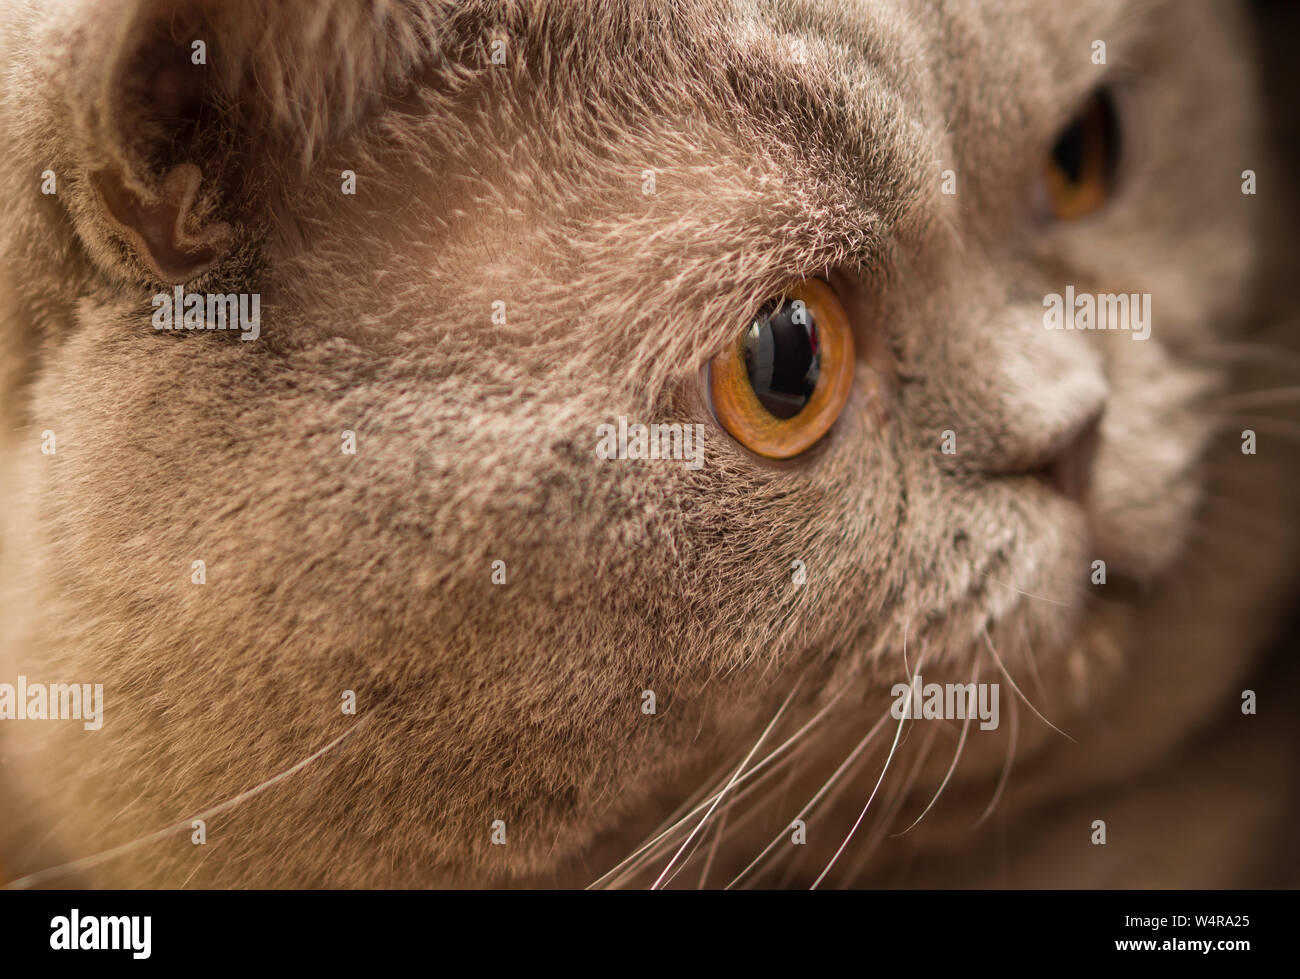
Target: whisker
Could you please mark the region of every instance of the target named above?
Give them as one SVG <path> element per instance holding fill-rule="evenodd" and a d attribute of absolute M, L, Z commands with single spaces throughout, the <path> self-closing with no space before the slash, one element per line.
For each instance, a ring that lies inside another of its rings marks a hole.
<path fill-rule="evenodd" d="M 1077 744 L 1076 740 L 1051 722 L 1038 711 L 1023 693 L 1010 675 L 993 645 L 986 627 L 983 631 L 983 635 L 987 647 L 993 656 L 1003 675 L 1016 693 L 1026 704 L 1035 715 L 1052 729 L 1072 742 Z"/>
<path fill-rule="evenodd" d="M 1300 424 L 1269 416 L 1265 416 L 1233 413 L 1224 413 L 1216 416 L 1214 420 L 1222 428 L 1235 427 L 1241 425 L 1269 434 L 1273 434 L 1286 438 L 1300 438 Z"/>
<path fill-rule="evenodd" d="M 1025 658 L 1030 673 L 1039 694 L 1047 707 L 1048 695 L 1037 664 L 1036 659 L 1032 654 Z M 1028 628 L 1022 617 L 1019 623 L 1020 632 L 1023 639 L 1025 648 L 1029 648 Z"/>
<path fill-rule="evenodd" d="M 727 886 L 729 890 L 748 874 L 779 844 L 794 822 L 805 818 L 834 787 L 835 791 L 831 798 L 836 798 L 850 782 L 841 780 L 844 773 L 852 769 L 859 758 L 889 717 L 888 710 L 858 743 L 846 758 L 801 809 L 768 844 Z M 908 628 L 905 624 L 904 631 L 903 651 L 905 670 L 910 682 L 912 678 L 906 657 Z M 924 649 L 918 664 L 918 672 L 925 658 Z M 897 733 L 894 748 L 898 745 Z"/>
<path fill-rule="evenodd" d="M 863 753 L 838 780 L 818 805 L 822 812 L 828 814 L 833 813 L 841 797 L 859 783 L 859 774 L 872 758 L 871 753 Z M 785 851 L 787 867 L 776 886 L 780 889 L 788 889 L 799 874 L 806 848 L 797 849 L 790 847 Z M 913 725 L 908 725 L 905 730 L 896 750 L 900 752 L 906 747 Z M 886 786 L 885 790 L 887 794 L 890 788 Z"/>
<path fill-rule="evenodd" d="M 903 836 L 921 822 L 935 804 L 947 785 L 956 768 L 964 749 L 969 729 L 971 718 L 971 711 L 965 711 L 966 715 L 963 721 L 961 732 L 952 761 L 944 777 L 934 795 L 923 811 L 918 816 L 906 829 L 894 835 L 895 838 Z M 979 664 L 977 659 L 972 674 L 971 684 L 978 684 Z"/>
<path fill-rule="evenodd" d="M 676 862 L 698 832 L 706 823 L 721 800 L 736 783 L 744 771 L 750 760 L 782 716 L 799 689 L 801 682 L 797 682 L 757 741 L 747 754 L 724 789 L 718 794 L 709 808 L 696 826 L 691 832 L 655 882 L 651 886 L 650 890 L 657 890 Z"/>
<path fill-rule="evenodd" d="M 197 873 L 214 848 L 208 847 L 202 858 L 197 862 L 186 878 L 177 889 L 184 890 L 190 881 Z"/>
<path fill-rule="evenodd" d="M 875 851 L 888 834 L 888 829 L 894 822 L 907 799 L 921 772 L 938 735 L 942 729 L 940 724 L 932 724 L 900 789 L 892 800 L 890 806 L 882 816 L 877 827 L 875 827 L 862 853 L 848 871 L 847 878 L 855 881 L 865 869 Z"/>
<path fill-rule="evenodd" d="M 1300 353 L 1292 349 L 1274 344 L 1238 342 L 1236 343 L 1214 343 L 1202 344 L 1189 348 L 1184 352 L 1190 357 L 1195 357 L 1199 354 L 1205 354 L 1205 359 L 1245 361 L 1253 359 L 1263 360 L 1268 367 L 1284 366 L 1300 367 Z"/>
<path fill-rule="evenodd" d="M 1197 403 L 1213 409 L 1262 408 L 1285 406 L 1300 403 L 1300 386 L 1287 386 L 1289 387 L 1274 388 L 1209 395 Z"/>
<path fill-rule="evenodd" d="M 718 793 L 702 800 L 684 816 L 656 835 L 615 866 L 588 885 L 588 889 L 598 888 L 607 878 L 625 872 L 629 864 L 642 858 L 653 847 L 658 845 L 716 798 Z M 747 772 L 740 780 L 742 784 L 782 754 L 802 737 L 831 710 L 843 695 L 842 691 L 833 697 L 807 722 L 788 739 Z"/>
<path fill-rule="evenodd" d="M 707 855 L 706 861 L 696 888 L 702 890 L 706 888 L 708 877 L 713 864 L 722 838 L 725 833 L 728 820 L 734 800 L 732 800 L 724 810 L 720 819 L 718 827 Z"/>
<path fill-rule="evenodd" d="M 1035 599 L 1059 606 L 1066 607 L 1073 607 L 1073 603 L 1053 599 L 1025 591 L 1009 584 L 979 569 L 972 569 L 990 579 L 990 580 L 1023 596 Z"/>
<path fill-rule="evenodd" d="M 653 847 L 656 841 L 664 838 L 672 832 L 675 827 L 682 826 L 691 815 L 703 809 L 710 797 L 710 787 L 723 784 L 733 767 L 729 762 L 718 767 L 712 775 L 706 779 L 698 790 L 686 796 L 685 800 L 672 811 L 670 815 L 660 822 L 652 832 L 649 840 L 643 847 Z M 651 850 L 647 850 L 642 858 L 640 848 L 609 871 L 609 875 L 617 872 L 620 866 L 629 861 L 634 861 L 636 865 L 643 865 L 643 860 L 652 859 Z M 636 866 L 631 866 L 627 872 L 635 872 Z"/>
<path fill-rule="evenodd" d="M 885 713 L 862 738 L 848 756 L 801 809 L 794 818 L 788 822 L 774 838 L 724 889 L 730 889 L 752 871 L 780 841 L 784 839 L 789 828 L 795 821 L 805 818 L 842 775 L 862 753 L 889 718 L 889 714 Z"/>
<path fill-rule="evenodd" d="M 729 827 L 733 834 L 758 817 L 768 817 L 769 823 L 773 808 L 765 802 L 779 791 L 783 799 L 789 794 L 789 783 L 795 773 L 792 766 L 790 771 L 786 771 L 779 787 L 774 785 L 762 800 L 758 800 L 742 815 L 730 820 Z M 761 783 L 766 780 L 766 775 L 749 789 L 735 797 L 737 805 L 747 796 L 758 789 Z M 805 749 L 815 747 L 815 743 L 805 743 Z M 774 769 L 768 774 L 773 775 L 780 774 L 779 769 Z"/>
<path fill-rule="evenodd" d="M 830 871 L 853 837 L 870 807 L 889 769 L 895 754 L 905 723 L 909 718 L 910 711 L 905 711 L 896 730 L 894 740 L 884 766 L 868 799 L 857 819 L 846 837 L 821 873 L 811 885 L 810 890 L 815 890 Z M 921 667 L 918 662 L 918 672 Z"/>
<path fill-rule="evenodd" d="M 784 758 L 769 768 L 738 792 L 733 794 L 728 800 L 727 809 L 737 805 L 762 788 L 771 780 L 778 776 L 805 752 L 815 746 L 817 742 L 803 742 Z M 618 889 L 628 884 L 634 876 L 643 871 L 665 851 L 672 846 L 675 833 L 686 825 L 686 818 L 680 821 L 677 827 L 656 843 L 631 866 L 606 885 L 607 889 Z M 731 823 L 733 829 L 745 824 L 753 816 L 761 811 L 757 807 Z M 748 781 L 748 775 L 740 781 Z"/>
<path fill-rule="evenodd" d="M 264 792 L 300 771 L 354 735 L 369 719 L 370 715 L 360 720 L 347 731 L 323 747 L 294 765 L 248 790 L 209 809 L 162 829 L 95 854 L 84 857 L 31 874 L 6 884 L 4 889 L 27 889 L 68 873 L 91 869 L 126 853 L 180 832 L 191 830 L 194 819 L 206 821 Z"/>
<path fill-rule="evenodd" d="M 902 655 L 905 674 L 910 684 L 913 678 L 908 664 L 907 651 L 908 633 L 911 619 L 904 622 L 902 649 Z"/>
<path fill-rule="evenodd" d="M 663 883 L 661 889 L 670 886 L 675 879 L 688 867 L 701 847 L 713 832 L 715 842 L 721 830 L 710 825 L 695 841 L 684 859 L 680 860 L 676 867 Z M 735 801 L 735 797 L 729 797 L 722 809 L 721 819 L 725 819 L 727 813 Z"/>
<path fill-rule="evenodd" d="M 972 830 L 979 827 L 994 811 L 1008 781 L 1014 761 L 1016 747 L 1018 742 L 1018 702 L 1012 697 L 1011 704 L 1011 717 L 1007 756 L 992 798 L 984 812 L 972 826 Z"/>

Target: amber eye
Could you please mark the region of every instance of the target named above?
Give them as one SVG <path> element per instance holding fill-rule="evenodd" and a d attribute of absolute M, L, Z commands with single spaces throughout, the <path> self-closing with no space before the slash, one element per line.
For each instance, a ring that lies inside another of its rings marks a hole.
<path fill-rule="evenodd" d="M 1113 100 L 1105 90 L 1100 90 L 1092 95 L 1083 109 L 1059 136 L 1047 162 L 1047 187 L 1054 216 L 1060 220 L 1073 220 L 1093 212 L 1105 204 L 1113 193 L 1120 149 L 1120 134 L 1117 115 Z"/>
<path fill-rule="evenodd" d="M 853 338 L 847 315 L 831 287 L 821 280 L 809 279 L 791 288 L 782 300 L 765 306 L 742 333 L 713 359 L 709 367 L 709 386 L 714 412 L 728 432 L 751 451 L 770 458 L 786 460 L 805 451 L 825 435 L 843 409 L 853 383 L 855 364 Z"/>

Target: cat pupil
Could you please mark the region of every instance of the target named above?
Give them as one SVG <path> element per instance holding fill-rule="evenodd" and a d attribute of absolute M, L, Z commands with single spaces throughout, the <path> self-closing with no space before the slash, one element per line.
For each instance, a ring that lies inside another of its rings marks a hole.
<path fill-rule="evenodd" d="M 817 329 L 811 313 L 803 303 L 787 300 L 779 309 L 759 316 L 753 322 L 744 337 L 744 356 L 750 383 L 760 402 L 768 412 L 780 419 L 791 419 L 805 407 L 816 386 L 819 374 L 819 358 Z"/>
<path fill-rule="evenodd" d="M 1052 151 L 1056 164 L 1072 184 L 1079 182 L 1083 175 L 1084 145 L 1084 121 L 1080 119 L 1069 126 L 1061 136 Z"/>
<path fill-rule="evenodd" d="M 1113 180 L 1118 163 L 1119 145 L 1119 129 L 1117 113 L 1113 98 L 1103 89 L 1096 92 L 1083 112 L 1065 129 L 1052 149 L 1053 161 L 1070 184 L 1078 184 L 1086 178 L 1090 159 L 1100 158 L 1099 177 L 1108 184 Z"/>

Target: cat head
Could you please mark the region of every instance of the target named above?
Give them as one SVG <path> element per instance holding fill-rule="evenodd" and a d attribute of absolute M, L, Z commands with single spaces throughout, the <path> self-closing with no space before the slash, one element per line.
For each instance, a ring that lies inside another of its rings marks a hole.
<path fill-rule="evenodd" d="M 832 714 L 853 735 L 909 674 L 1005 682 L 1034 668 L 1065 718 L 1089 725 L 1136 656 L 1164 651 L 1266 594 L 1267 560 L 1225 592 L 1188 567 L 1214 427 L 1199 403 L 1226 380 L 1204 349 L 1236 334 L 1257 258 L 1256 201 L 1240 192 L 1243 168 L 1261 158 L 1244 33 L 1232 10 L 1213 4 L 874 4 L 212 3 L 187 0 L 22 6 L 7 36 L 4 335 L 12 508 L 4 536 L 8 678 L 104 684 L 104 726 L 8 724 L 0 735 L 23 746 L 14 789 L 37 819 L 57 819 L 57 855 L 70 860 L 206 813 L 224 852 L 210 861 L 182 834 L 89 869 L 90 881 L 345 884 L 501 881 L 575 865 L 584 850 L 680 801 L 680 780 L 742 756 L 782 703 L 784 724 Z M 847 357 L 842 399 L 804 450 L 778 459 L 720 405 L 715 373 L 756 318 L 812 288 L 817 341 Z M 1241 663 L 1245 632 L 1211 649 L 1188 702 L 1142 721 L 1157 752 Z M 257 296 L 256 329 L 184 328 L 187 295 Z M 1101 330 L 1051 329 L 1052 299 L 1086 295 L 1133 297 Z M 636 458 L 639 427 L 677 424 L 690 458 Z M 1001 734 L 971 748 L 966 775 L 995 776 L 1007 745 Z M 1105 171 L 1094 189 L 1063 188 L 1101 140 Z M 1181 619 L 1159 601 L 1171 580 L 1197 599 Z M 1056 733 L 1024 722 L 1018 752 L 1040 751 Z M 1071 161 L 1068 136 L 1095 141 Z"/>

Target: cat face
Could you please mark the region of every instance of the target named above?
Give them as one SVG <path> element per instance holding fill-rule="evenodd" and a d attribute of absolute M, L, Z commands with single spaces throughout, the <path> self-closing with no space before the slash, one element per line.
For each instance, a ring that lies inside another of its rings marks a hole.
<path fill-rule="evenodd" d="M 17 800 L 58 827 L 46 851 L 14 847 L 19 871 L 91 854 L 176 823 L 182 833 L 78 871 L 89 881 L 366 885 L 584 879 L 583 853 L 620 855 L 707 770 L 738 762 L 777 711 L 790 730 L 816 716 L 814 772 L 888 707 L 888 688 L 920 670 L 930 679 L 1027 684 L 1031 669 L 1074 734 L 1104 715 L 1148 755 L 1160 752 L 1239 667 L 1249 630 L 1187 650 L 1228 613 L 1269 601 L 1272 558 L 1213 593 L 1191 570 L 1196 515 L 1217 462 L 1201 400 L 1226 382 L 1202 349 L 1238 331 L 1258 238 L 1239 170 L 1259 153 L 1242 29 L 1229 9 L 1209 4 L 913 3 L 461 6 L 305 4 L 267 10 L 124 1 L 16 13 L 7 55 L 31 83 L 5 95 L 10 230 L 4 286 L 10 512 L 5 523 L 6 677 L 104 684 L 104 726 L 10 723 Z M 760 455 L 718 419 L 708 367 L 768 305 L 809 279 L 826 283 L 852 338 L 851 386 L 826 435 L 788 460 Z M 1052 149 L 1100 91 L 1115 115 L 1114 178 L 1089 213 L 1063 220 L 1050 181 Z M 156 329 L 157 302 L 179 283 L 183 293 L 259 295 L 258 335 Z M 687 425 L 700 461 L 601 457 L 601 435 L 620 423 Z M 1180 652 L 1198 669 L 1173 707 L 1126 713 L 1126 670 L 1168 662 Z M 1048 299 L 1072 294 L 1137 296 L 1106 330 L 1046 329 Z M 973 739 L 959 779 L 993 782 L 1009 750 L 1006 730 Z M 1060 740 L 1025 711 L 1014 751 L 1028 758 Z M 224 848 L 210 859 L 184 835 L 197 813 Z M 293 774 L 227 810 L 212 808 L 290 769 Z M 54 172 L 58 192 L 42 196 L 32 175 Z M 1176 616 L 1161 595 L 1194 596 Z"/>

